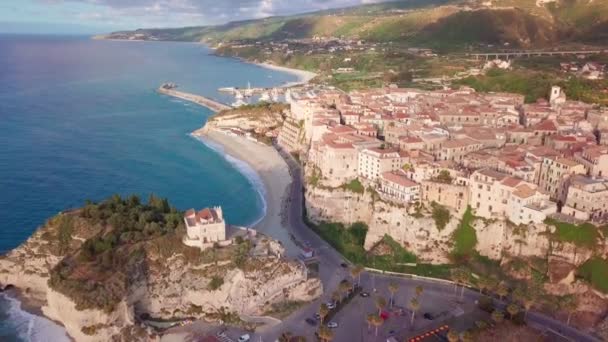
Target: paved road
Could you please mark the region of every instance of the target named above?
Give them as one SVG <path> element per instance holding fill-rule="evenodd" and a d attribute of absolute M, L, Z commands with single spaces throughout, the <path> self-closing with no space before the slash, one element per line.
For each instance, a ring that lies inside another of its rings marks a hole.
<path fill-rule="evenodd" d="M 305 323 L 305 319 L 314 315 L 321 303 L 329 300 L 332 292 L 337 289 L 341 279 L 350 278 L 350 272 L 339 265 L 345 261 L 341 255 L 307 226 L 303 221 L 303 191 L 301 170 L 298 163 L 294 160 L 290 154 L 280 151 L 291 171 L 293 180 L 287 214 L 288 227 L 296 241 L 308 243 L 314 249 L 319 260 L 319 275 L 324 287 L 324 295 L 286 318 L 283 323 L 260 331 L 255 340 L 261 337 L 263 341 L 275 341 L 282 332 L 288 331 L 294 334 L 312 338 L 316 327 L 312 327 Z M 466 312 L 474 310 L 474 304 L 482 295 L 476 291 L 468 289 L 464 290 L 462 303 L 460 303 L 459 294 L 454 292 L 454 286 L 445 283 L 417 278 L 407 278 L 373 274 L 366 272 L 361 276 L 361 283 L 364 289 L 370 290 L 375 286 L 383 296 L 388 297 L 386 290 L 389 279 L 398 281 L 400 285 L 400 292 L 407 298 L 411 298 L 416 286 L 420 285 L 424 287 L 424 303 L 421 312 L 426 309 L 435 312 L 453 309 L 458 306 Z M 593 342 L 600 340 L 586 333 L 571 327 L 559 321 L 538 313 L 530 312 L 527 317 L 528 323 L 532 326 L 540 326 L 552 333 L 556 333 L 572 341 Z M 364 337 L 364 330 L 359 328 L 360 324 L 351 323 L 352 318 L 346 318 L 347 323 L 336 330 L 336 341 L 367 341 L 369 337 Z M 370 313 L 371 305 L 356 305 L 357 299 L 336 316 L 336 320 L 343 316 L 354 315 L 358 317 Z M 412 335 L 402 330 L 401 338 Z M 408 299 L 402 303 L 397 302 L 402 306 L 407 306 Z M 370 298 L 366 298 L 368 302 L 374 302 Z M 420 327 L 415 322 L 416 330 Z M 351 304 L 355 310 L 350 309 Z"/>

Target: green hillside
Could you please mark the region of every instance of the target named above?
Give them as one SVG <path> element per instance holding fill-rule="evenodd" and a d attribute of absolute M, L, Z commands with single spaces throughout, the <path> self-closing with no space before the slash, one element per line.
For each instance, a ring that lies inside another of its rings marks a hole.
<path fill-rule="evenodd" d="M 590 0 L 560 0 L 540 6 L 536 6 L 536 0 L 493 0 L 490 7 L 485 0 L 402 0 L 393 2 L 324 11 L 288 17 L 276 17 L 231 23 L 210 27 L 195 27 L 176 29 L 144 29 L 131 32 L 118 32 L 108 35 L 109 38 L 127 39 L 138 33 L 141 39 L 222 42 L 256 40 L 300 39 L 316 37 L 339 37 L 383 42 L 393 41 L 432 46 L 462 46 L 468 44 L 509 44 L 516 47 L 547 46 L 560 43 L 579 42 L 608 43 L 608 1 Z"/>

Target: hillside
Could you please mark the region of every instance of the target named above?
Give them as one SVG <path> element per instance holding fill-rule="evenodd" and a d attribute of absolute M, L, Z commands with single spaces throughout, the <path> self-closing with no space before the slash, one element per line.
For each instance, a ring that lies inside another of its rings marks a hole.
<path fill-rule="evenodd" d="M 608 2 L 588 0 L 558 0 L 538 6 L 536 0 L 495 0 L 491 1 L 473 0 L 403 0 L 394 2 L 318 12 L 288 17 L 275 17 L 230 23 L 218 26 L 194 27 L 175 29 L 146 29 L 108 34 L 105 38 L 124 39 L 203 41 L 211 43 L 251 40 L 274 40 L 311 38 L 316 36 L 325 37 L 339 37 L 382 42 L 391 41 L 432 46 L 442 45 L 485 44 L 508 44 L 521 47 L 554 45 L 560 43 L 608 43 Z"/>

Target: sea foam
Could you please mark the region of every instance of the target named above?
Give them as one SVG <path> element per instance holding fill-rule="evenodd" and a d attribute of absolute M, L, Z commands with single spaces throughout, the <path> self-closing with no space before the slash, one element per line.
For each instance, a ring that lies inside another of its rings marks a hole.
<path fill-rule="evenodd" d="M 227 153 L 222 145 L 193 134 L 189 134 L 194 138 L 202 143 L 210 149 L 224 157 L 226 161 L 232 165 L 237 171 L 246 177 L 246 178 L 255 189 L 259 197 L 262 204 L 262 210 L 261 215 L 250 224 L 247 226 L 253 227 L 263 220 L 267 213 L 266 188 L 259 174 L 255 171 L 251 165 L 244 161 L 234 157 Z"/>
<path fill-rule="evenodd" d="M 59 342 L 71 342 L 68 337 L 64 328 L 52 321 L 40 316 L 38 316 L 23 310 L 21 306 L 21 301 L 4 293 L 0 295 L 0 303 L 7 307 L 2 310 L 7 317 L 3 324 L 11 326 L 12 330 L 17 333 L 19 339 L 30 342 L 44 342 L 48 341 Z"/>

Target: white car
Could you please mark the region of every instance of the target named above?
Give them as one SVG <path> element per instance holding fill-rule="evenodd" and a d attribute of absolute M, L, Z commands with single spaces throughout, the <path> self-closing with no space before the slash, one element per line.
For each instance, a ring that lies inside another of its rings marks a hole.
<path fill-rule="evenodd" d="M 327 302 L 326 305 L 329 310 L 330 308 L 330 310 L 335 308 L 335 303 L 333 302 Z"/>
<path fill-rule="evenodd" d="M 250 335 L 248 334 L 244 334 L 246 335 L 243 335 L 238 338 L 238 342 L 246 342 L 250 341 Z"/>
<path fill-rule="evenodd" d="M 327 325 L 328 328 L 333 329 L 338 328 L 338 323 L 336 322 L 329 322 Z"/>

